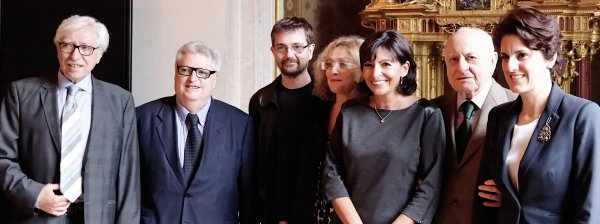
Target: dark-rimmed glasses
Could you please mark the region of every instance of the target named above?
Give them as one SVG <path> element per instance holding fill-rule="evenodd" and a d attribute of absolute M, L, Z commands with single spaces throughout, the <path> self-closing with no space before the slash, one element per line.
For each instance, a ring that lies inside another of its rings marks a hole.
<path fill-rule="evenodd" d="M 89 56 L 93 54 L 95 52 L 93 51 L 99 48 L 85 45 L 77 45 L 70 43 L 59 43 L 59 47 L 61 51 L 62 52 L 67 53 L 71 53 L 76 49 L 78 49 L 79 53 L 84 56 Z"/>
<path fill-rule="evenodd" d="M 274 46 L 274 50 L 279 53 L 282 54 L 286 54 L 288 51 L 288 49 L 292 50 L 295 54 L 299 54 L 303 53 L 304 49 L 308 47 L 311 44 L 304 45 L 304 46 L 300 44 L 293 44 L 292 46 L 282 45 L 284 44 L 281 44 Z"/>
<path fill-rule="evenodd" d="M 214 71 L 202 68 L 197 68 L 186 66 L 180 66 L 178 65 L 176 66 L 178 74 L 182 75 L 183 76 L 188 76 L 192 75 L 193 72 L 196 72 L 196 76 L 199 78 L 203 79 L 207 79 L 213 74 L 217 72 L 215 71 Z"/>

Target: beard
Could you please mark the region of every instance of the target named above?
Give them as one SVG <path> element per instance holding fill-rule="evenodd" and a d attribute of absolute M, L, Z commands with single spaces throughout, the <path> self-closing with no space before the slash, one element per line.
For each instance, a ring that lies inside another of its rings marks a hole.
<path fill-rule="evenodd" d="M 302 63 L 302 61 L 296 59 L 288 58 L 289 59 L 284 59 L 279 67 L 280 70 L 282 74 L 283 75 L 287 77 L 293 78 L 297 77 L 307 69 L 308 65 L 308 63 Z M 286 67 L 285 64 L 291 62 L 296 63 L 298 64 L 294 67 Z"/>

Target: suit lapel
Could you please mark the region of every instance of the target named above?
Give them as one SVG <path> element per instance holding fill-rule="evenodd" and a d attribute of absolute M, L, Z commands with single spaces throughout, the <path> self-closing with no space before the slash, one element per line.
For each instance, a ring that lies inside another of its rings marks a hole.
<path fill-rule="evenodd" d="M 523 183 L 522 178 L 526 176 L 529 169 L 533 161 L 537 158 L 539 153 L 543 150 L 545 143 L 539 140 L 538 141 L 538 136 L 543 127 L 549 119 L 550 130 L 554 133 L 560 118 L 556 112 L 556 110 L 560 105 L 565 94 L 559 87 L 554 84 L 545 109 L 541 115 L 532 135 L 524 155 L 520 163 L 518 177 L 520 183 Z"/>
<path fill-rule="evenodd" d="M 494 80 L 491 87 L 491 88 L 479 112 L 479 114 L 476 128 L 474 129 L 471 137 L 468 144 L 461 164 L 463 164 L 471 158 L 477 151 L 482 149 L 484 144 L 486 131 L 487 127 L 488 116 L 491 109 L 499 104 L 498 102 L 507 102 L 508 100 L 504 93 L 504 89 L 498 84 Z"/>
<path fill-rule="evenodd" d="M 40 91 L 40 97 L 47 125 L 53 141 L 54 146 L 58 153 L 60 153 L 60 147 L 61 143 L 60 138 L 60 130 L 58 113 L 57 104 L 57 92 L 56 94 L 57 82 L 55 75 L 54 78 L 50 78 L 42 84 L 42 88 Z"/>
<path fill-rule="evenodd" d="M 204 125 L 202 139 L 202 155 L 199 166 L 194 175 L 192 182 L 200 180 L 200 175 L 202 175 L 202 171 L 204 166 L 210 166 L 210 164 L 215 162 L 213 158 L 220 157 L 222 152 L 218 151 L 222 148 L 221 145 L 227 142 L 224 136 L 227 136 L 224 132 L 224 124 L 227 120 L 221 106 L 219 102 L 211 98 L 211 104 L 207 116 L 206 121 Z"/>
<path fill-rule="evenodd" d="M 173 96 L 169 102 L 174 102 L 171 104 L 164 104 L 160 110 L 157 116 L 158 121 L 156 126 L 156 130 L 159 142 L 164 153 L 174 173 L 182 186 L 186 186 L 183 176 L 183 171 L 180 165 L 178 153 L 178 149 L 176 141 L 177 137 L 177 130 L 175 122 L 175 97 Z"/>
<path fill-rule="evenodd" d="M 497 123 L 501 124 L 497 133 L 504 133 L 503 139 L 498 143 L 501 145 L 497 146 L 501 149 L 501 154 L 499 158 L 494 158 L 500 161 L 501 166 L 500 170 L 501 170 L 500 176 L 503 184 L 510 194 L 510 196 L 517 200 L 516 192 L 515 192 L 510 179 L 508 172 L 508 168 L 506 163 L 506 159 L 510 148 L 513 131 L 514 127 L 517 122 L 518 115 L 521 109 L 521 101 L 520 96 L 516 101 L 511 104 L 509 112 L 499 117 L 500 121 Z"/>
<path fill-rule="evenodd" d="M 445 108 L 448 108 L 444 112 L 443 116 L 445 121 L 446 129 L 449 134 L 449 138 L 447 138 L 447 142 L 451 147 L 451 152 L 448 152 L 450 155 L 453 168 L 458 166 L 458 162 L 456 154 L 455 130 L 456 129 L 455 124 L 457 109 L 456 103 L 457 99 L 457 94 L 455 91 L 451 91 L 448 95 L 444 100 Z"/>

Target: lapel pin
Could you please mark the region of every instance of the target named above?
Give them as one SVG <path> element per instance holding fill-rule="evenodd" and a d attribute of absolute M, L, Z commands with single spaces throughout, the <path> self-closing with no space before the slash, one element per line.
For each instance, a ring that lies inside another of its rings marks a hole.
<path fill-rule="evenodd" d="M 538 140 L 544 143 L 549 141 L 551 138 L 551 129 L 549 125 L 550 121 L 551 121 L 551 117 L 548 117 L 548 118 L 545 124 L 540 131 L 538 136 Z"/>

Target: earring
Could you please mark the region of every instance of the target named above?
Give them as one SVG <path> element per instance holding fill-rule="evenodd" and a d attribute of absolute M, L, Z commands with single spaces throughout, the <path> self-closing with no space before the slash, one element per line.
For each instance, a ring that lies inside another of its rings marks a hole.
<path fill-rule="evenodd" d="M 400 85 L 404 84 L 403 83 L 403 80 L 404 76 L 402 76 L 400 80 Z"/>

